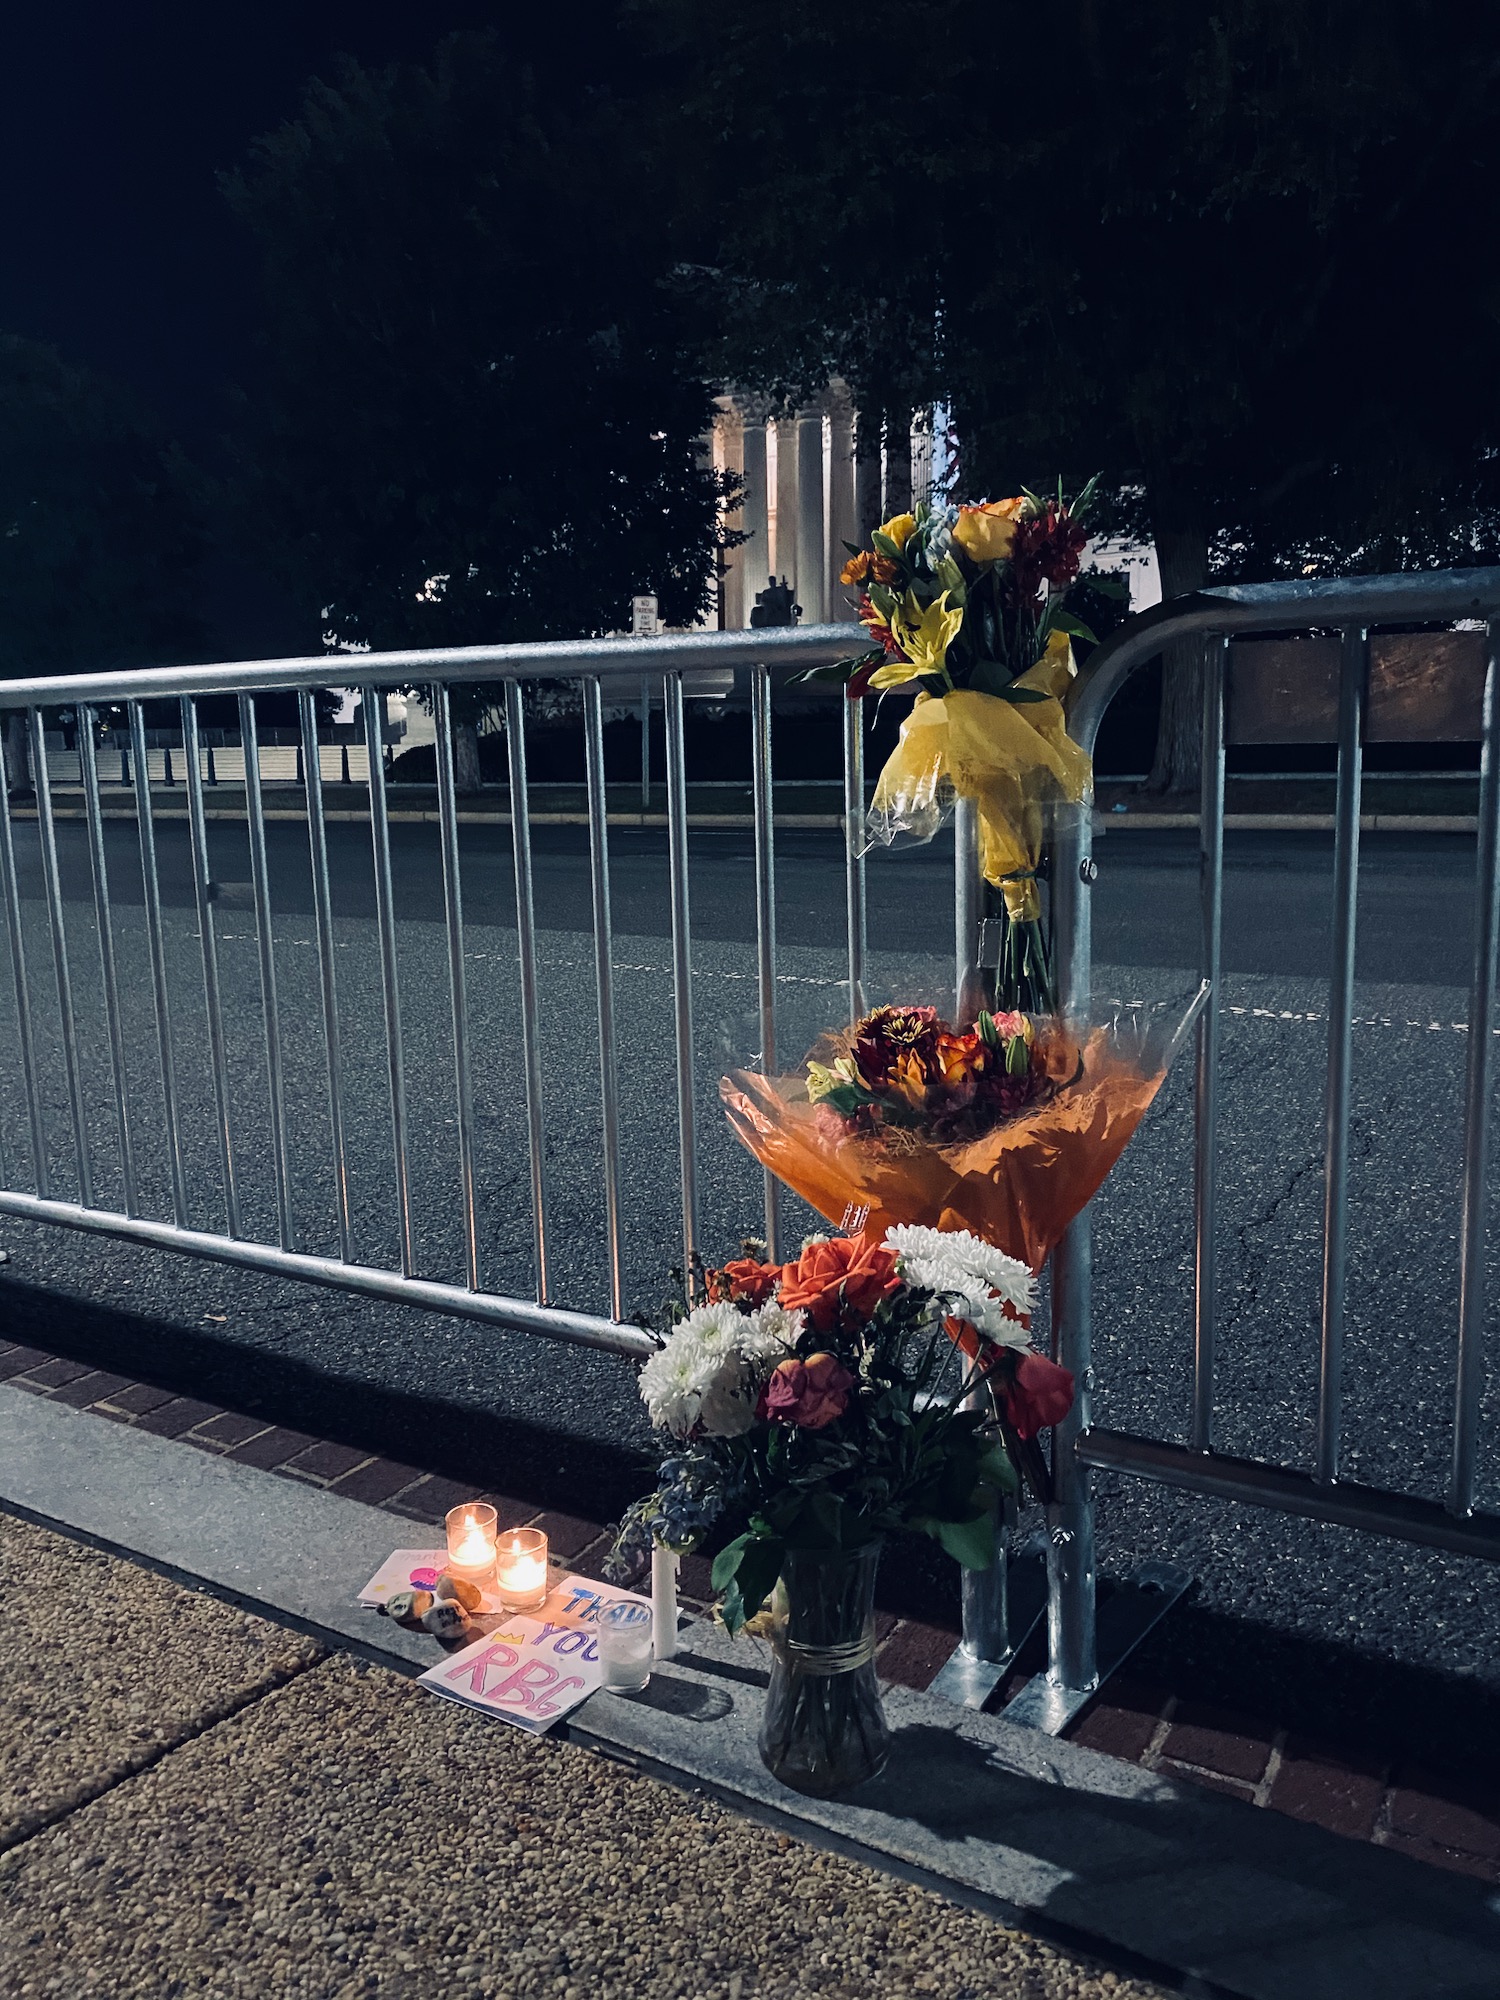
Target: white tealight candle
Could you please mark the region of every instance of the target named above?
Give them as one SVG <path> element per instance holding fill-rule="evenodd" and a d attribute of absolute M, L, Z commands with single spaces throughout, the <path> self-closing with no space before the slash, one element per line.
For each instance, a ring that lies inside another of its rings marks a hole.
<path fill-rule="evenodd" d="M 446 1517 L 447 1567 L 452 1574 L 481 1588 L 490 1580 L 494 1568 L 497 1515 L 494 1507 L 483 1502 L 470 1502 L 451 1510 Z"/>
<path fill-rule="evenodd" d="M 502 1538 L 496 1557 L 496 1585 L 503 1603 L 508 1609 L 520 1611 L 541 1609 L 549 1592 L 547 1538 L 543 1531 L 528 1528 L 511 1531 Z"/>

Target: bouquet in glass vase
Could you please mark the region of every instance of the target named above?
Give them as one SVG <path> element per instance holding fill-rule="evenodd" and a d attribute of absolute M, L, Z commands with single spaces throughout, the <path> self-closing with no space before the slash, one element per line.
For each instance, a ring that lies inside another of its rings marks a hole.
<path fill-rule="evenodd" d="M 888 1741 L 874 1669 L 873 1589 L 881 1545 L 898 1530 L 928 1533 L 964 1566 L 986 1568 L 994 1558 L 997 1505 L 1036 1464 L 1035 1435 L 1071 1406 L 1072 1377 L 1030 1348 L 1031 1276 L 1025 1266 L 965 1233 L 894 1229 L 883 1238 L 813 1238 L 784 1266 L 745 1258 L 706 1274 L 707 1296 L 660 1331 L 661 1349 L 644 1364 L 639 1385 L 654 1426 L 672 1439 L 654 1489 L 628 1511 L 615 1546 L 614 1574 L 632 1575 L 655 1543 L 679 1552 L 711 1547 L 722 1622 L 732 1634 L 750 1625 L 771 1639 L 774 1664 L 761 1739 L 762 1759 L 789 1786 L 822 1796 L 846 1789 L 882 1768 Z M 971 1356 L 968 1381 L 956 1379 L 955 1343 Z"/>

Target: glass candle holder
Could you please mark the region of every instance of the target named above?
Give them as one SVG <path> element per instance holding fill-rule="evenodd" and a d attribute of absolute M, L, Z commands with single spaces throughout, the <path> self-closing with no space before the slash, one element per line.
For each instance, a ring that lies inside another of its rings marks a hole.
<path fill-rule="evenodd" d="M 483 1589 L 495 1571 L 497 1515 L 494 1506 L 476 1501 L 463 1504 L 449 1511 L 445 1519 L 447 1543 L 447 1568 L 454 1575 Z"/>
<path fill-rule="evenodd" d="M 495 1573 L 496 1587 L 504 1607 L 516 1611 L 539 1610 L 549 1594 L 548 1545 L 546 1533 L 536 1528 L 521 1528 L 505 1532 L 497 1547 Z"/>
<path fill-rule="evenodd" d="M 603 1687 L 615 1692 L 639 1691 L 648 1685 L 653 1662 L 653 1616 L 651 1607 L 643 1603 L 622 1602 L 606 1607 L 595 1628 L 599 1655 L 603 1668 Z"/>

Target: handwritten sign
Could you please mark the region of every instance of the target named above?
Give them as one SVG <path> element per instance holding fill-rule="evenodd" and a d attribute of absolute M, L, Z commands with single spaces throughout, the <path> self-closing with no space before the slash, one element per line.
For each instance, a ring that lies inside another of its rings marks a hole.
<path fill-rule="evenodd" d="M 531 1732 L 542 1733 L 602 1686 L 603 1670 L 596 1637 L 580 1626 L 518 1615 L 418 1677 L 419 1684 L 444 1697 L 484 1710 Z"/>

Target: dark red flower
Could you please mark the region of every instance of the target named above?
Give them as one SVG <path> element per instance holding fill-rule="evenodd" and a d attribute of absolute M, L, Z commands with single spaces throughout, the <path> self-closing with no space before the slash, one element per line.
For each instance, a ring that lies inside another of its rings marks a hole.
<path fill-rule="evenodd" d="M 759 1399 L 758 1417 L 806 1429 L 822 1429 L 843 1414 L 856 1378 L 831 1354 L 819 1351 L 804 1361 L 792 1357 L 777 1365 Z"/>
<path fill-rule="evenodd" d="M 1042 1355 L 1027 1351 L 1017 1354 L 1012 1378 L 1000 1390 L 1006 1419 L 1019 1438 L 1031 1439 L 1041 1430 L 1055 1425 L 1069 1413 L 1074 1399 L 1074 1379 L 1071 1373 Z"/>

